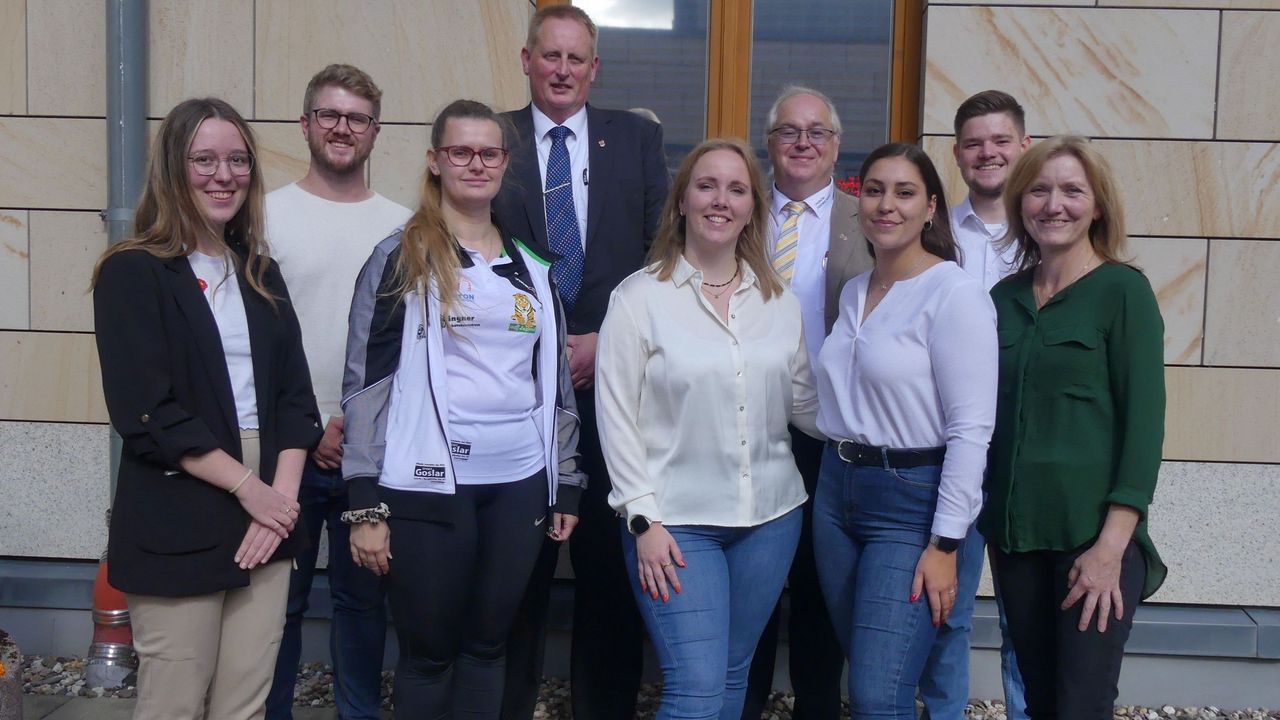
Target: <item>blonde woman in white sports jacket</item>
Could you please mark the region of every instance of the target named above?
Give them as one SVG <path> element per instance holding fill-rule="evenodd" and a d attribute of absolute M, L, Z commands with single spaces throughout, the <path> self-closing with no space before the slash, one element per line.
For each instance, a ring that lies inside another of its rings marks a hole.
<path fill-rule="evenodd" d="M 460 100 L 446 107 L 434 123 L 420 207 L 404 228 L 380 243 L 359 276 L 351 309 L 344 388 L 343 474 L 349 483 L 352 557 L 356 563 L 387 576 L 387 591 L 400 649 L 393 694 L 397 716 L 409 718 L 498 718 L 503 690 L 505 639 L 546 534 L 563 541 L 571 534 L 585 477 L 578 469 L 578 422 L 566 357 L 563 315 L 546 254 L 502 233 L 489 211 L 508 163 L 501 117 L 479 102 Z"/>

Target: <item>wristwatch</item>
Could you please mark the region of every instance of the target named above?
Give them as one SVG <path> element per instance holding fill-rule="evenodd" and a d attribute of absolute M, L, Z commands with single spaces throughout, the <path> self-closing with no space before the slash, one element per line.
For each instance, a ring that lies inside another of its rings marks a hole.
<path fill-rule="evenodd" d="M 929 543 L 944 553 L 953 553 L 958 550 L 962 539 L 944 537 L 935 533 L 930 535 Z"/>
<path fill-rule="evenodd" d="M 651 525 L 649 519 L 641 515 L 635 515 L 629 522 L 629 528 L 631 533 L 636 536 L 642 535 L 650 529 Z"/>

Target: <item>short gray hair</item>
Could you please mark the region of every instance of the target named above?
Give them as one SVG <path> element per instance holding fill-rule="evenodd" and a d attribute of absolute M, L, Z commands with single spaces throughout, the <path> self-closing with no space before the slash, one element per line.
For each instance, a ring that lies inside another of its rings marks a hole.
<path fill-rule="evenodd" d="M 774 102 L 768 112 L 764 130 L 765 136 L 764 140 L 767 146 L 769 135 L 776 127 L 777 119 L 780 106 L 787 100 L 797 96 L 806 95 L 813 96 L 824 103 L 830 115 L 832 124 L 832 129 L 837 135 L 843 131 L 839 115 L 832 100 L 825 94 L 815 89 L 799 85 L 786 85 Z"/>

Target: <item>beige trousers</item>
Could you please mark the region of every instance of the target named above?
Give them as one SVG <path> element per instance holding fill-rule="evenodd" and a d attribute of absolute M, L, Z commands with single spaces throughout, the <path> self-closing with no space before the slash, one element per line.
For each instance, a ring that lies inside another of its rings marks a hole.
<path fill-rule="evenodd" d="M 133 720 L 255 720 L 263 718 L 283 628 L 291 566 L 288 561 L 278 561 L 250 570 L 250 586 L 205 595 L 177 598 L 127 594 L 135 646 L 140 659 L 137 702 Z M 241 431 L 245 465 L 256 469 L 261 466 L 257 430 Z"/>

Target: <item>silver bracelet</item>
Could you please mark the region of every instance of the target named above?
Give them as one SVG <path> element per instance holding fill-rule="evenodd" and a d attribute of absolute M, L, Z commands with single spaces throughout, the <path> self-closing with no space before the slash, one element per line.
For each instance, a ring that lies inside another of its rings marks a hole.
<path fill-rule="evenodd" d="M 342 522 L 350 525 L 367 522 L 376 525 L 390 517 L 391 513 L 388 507 L 385 503 L 381 503 L 376 507 L 368 508 L 357 510 L 352 510 L 341 513 L 340 518 Z"/>

